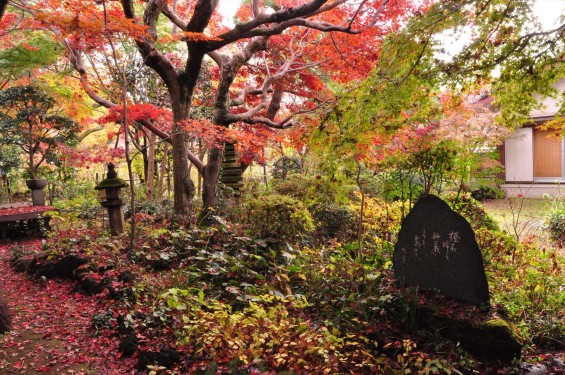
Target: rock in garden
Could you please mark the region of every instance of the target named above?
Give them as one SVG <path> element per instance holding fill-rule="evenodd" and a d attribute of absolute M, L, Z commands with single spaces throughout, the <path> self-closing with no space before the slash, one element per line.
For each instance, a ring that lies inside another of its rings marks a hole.
<path fill-rule="evenodd" d="M 6 303 L 3 299 L 0 299 L 0 334 L 4 333 L 11 330 L 12 326 L 12 317 Z"/>
<path fill-rule="evenodd" d="M 418 316 L 418 326 L 437 332 L 448 340 L 460 344 L 462 348 L 476 358 L 484 360 L 493 360 L 505 363 L 509 363 L 521 357 L 522 346 L 517 334 L 510 324 L 500 317 L 492 317 L 485 313 L 477 312 L 468 317 L 450 316 L 443 311 L 442 306 L 425 305 L 419 307 Z"/>
<path fill-rule="evenodd" d="M 81 291 L 88 295 L 95 295 L 103 292 L 107 285 L 109 285 L 110 281 L 109 279 L 105 278 L 101 281 L 97 281 L 90 277 L 85 277 L 80 283 L 76 285 L 72 292 L 74 293 Z"/>
<path fill-rule="evenodd" d="M 141 370 L 146 370 L 148 365 L 157 365 L 165 367 L 170 370 L 175 364 L 179 363 L 181 358 L 180 353 L 175 349 L 171 349 L 167 348 L 156 352 L 150 351 L 143 351 L 139 352 L 138 357 L 137 368 Z"/>
<path fill-rule="evenodd" d="M 88 262 L 88 260 L 72 254 L 68 254 L 57 261 L 53 263 L 49 261 L 31 266 L 27 271 L 38 276 L 44 276 L 49 279 L 55 278 L 72 279 L 76 278 L 75 274 L 75 270 Z"/>
<path fill-rule="evenodd" d="M 134 281 L 134 276 L 132 272 L 128 270 L 122 272 L 117 276 L 118 281 L 125 282 L 130 282 Z"/>
<path fill-rule="evenodd" d="M 122 353 L 122 357 L 127 358 L 131 357 L 137 350 L 139 346 L 138 340 L 135 332 L 130 332 L 121 338 L 118 350 Z"/>
<path fill-rule="evenodd" d="M 393 263 L 396 278 L 401 285 L 416 287 L 426 290 L 438 290 L 444 295 L 451 298 L 481 306 L 488 306 L 489 302 L 488 282 L 486 278 L 482 256 L 475 238 L 475 234 L 466 219 L 451 209 L 446 202 L 433 195 L 428 195 L 418 200 L 403 222 L 393 254 Z"/>

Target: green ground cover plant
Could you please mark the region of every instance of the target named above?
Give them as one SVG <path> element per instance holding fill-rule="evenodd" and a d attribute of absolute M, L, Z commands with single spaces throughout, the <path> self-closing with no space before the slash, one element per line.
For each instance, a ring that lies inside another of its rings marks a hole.
<path fill-rule="evenodd" d="M 420 328 L 418 324 L 419 305 L 428 295 L 395 286 L 391 265 L 392 239 L 399 228 L 401 202 L 387 205 L 376 197 L 368 200 L 367 235 L 379 239 L 368 243 L 363 258 L 359 258 L 355 243 L 333 238 L 310 247 L 293 243 L 275 244 L 250 234 L 248 226 L 217 219 L 210 227 L 187 230 L 178 228 L 171 222 L 155 220 L 160 212 L 145 213 L 139 220 L 144 232 L 130 254 L 121 240 L 108 237 L 98 230 L 73 228 L 72 232 L 59 232 L 46 241 L 41 251 L 48 254 L 40 262 L 55 262 L 70 254 L 88 259 L 76 281 L 92 279 L 102 287 L 95 298 L 112 298 L 109 306 L 92 314 L 92 335 L 124 335 L 131 330 L 138 339 L 136 350 L 157 352 L 171 347 L 182 353 L 181 360 L 169 368 L 156 365 L 147 369 L 154 373 L 213 372 L 276 373 L 383 373 L 453 374 L 517 368 L 512 366 L 476 360 L 452 343 Z M 555 249 L 538 247 L 534 238 L 520 242 L 502 231 L 477 201 L 467 196 L 449 196 L 448 200 L 473 224 L 484 257 L 491 293 L 493 311 L 506 317 L 525 345 L 524 359 L 535 361 L 541 353 L 564 349 L 565 302 L 562 290 L 565 280 L 562 264 L 563 259 Z M 131 271 L 134 281 L 118 282 L 118 274 Z M 17 259 L 26 258 L 26 249 L 17 247 Z"/>

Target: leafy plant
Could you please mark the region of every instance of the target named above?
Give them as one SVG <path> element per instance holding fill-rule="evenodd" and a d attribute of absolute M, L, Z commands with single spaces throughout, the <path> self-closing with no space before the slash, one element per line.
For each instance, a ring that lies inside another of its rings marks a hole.
<path fill-rule="evenodd" d="M 460 214 L 468 220 L 472 228 L 476 230 L 480 228 L 484 228 L 492 230 L 499 230 L 498 224 L 488 214 L 482 206 L 481 203 L 472 198 L 470 194 L 467 193 L 463 194 L 450 193 L 443 196 L 443 199 L 449 204 L 452 209 Z"/>
<path fill-rule="evenodd" d="M 499 253 L 500 261 L 496 263 L 496 269 L 487 273 L 495 303 L 499 303 L 521 331 L 522 335 L 528 343 L 550 348 L 565 348 L 565 296 L 562 289 L 565 284 L 565 274 L 560 266 L 564 261 L 563 257 L 554 249 L 540 248 L 530 237 L 529 241 L 523 241 L 520 245 L 515 245 L 514 250 Z"/>
<path fill-rule="evenodd" d="M 342 241 L 345 239 L 352 239 L 355 234 L 355 214 L 349 207 L 340 205 L 333 203 L 325 205 L 321 204 L 315 206 L 310 209 L 315 220 L 319 235 L 320 235 L 324 238 L 334 238 L 339 236 Z"/>
<path fill-rule="evenodd" d="M 340 372 L 350 368 L 358 371 L 374 369 L 377 362 L 372 354 L 364 348 L 363 339 L 357 338 L 353 335 L 343 334 L 334 328 L 316 324 L 309 320 L 302 319 L 299 312 L 307 307 L 308 303 L 304 297 L 296 296 L 279 296 L 268 294 L 256 296 L 242 311 L 233 311 L 231 307 L 219 301 L 207 299 L 201 290 L 194 294 L 187 290 L 170 289 L 161 296 L 171 308 L 181 311 L 182 332 L 179 339 L 181 343 L 193 346 L 197 355 L 206 355 L 221 363 L 233 362 L 236 358 L 243 368 L 252 365 L 280 371 L 305 371 L 316 373 Z"/>
<path fill-rule="evenodd" d="M 351 186 L 346 184 L 346 182 L 336 178 L 329 178 L 326 176 L 317 175 L 313 176 L 308 176 L 300 174 L 292 174 L 287 179 L 278 181 L 276 180 L 272 182 L 273 189 L 279 194 L 289 196 L 302 202 L 306 207 L 311 208 L 321 205 L 336 204 L 347 204 L 349 193 L 353 190 Z"/>
<path fill-rule="evenodd" d="M 272 168 L 272 177 L 278 179 L 285 180 L 289 174 L 294 173 L 298 173 L 302 172 L 302 164 L 299 158 L 295 157 L 284 156 L 274 161 Z"/>
<path fill-rule="evenodd" d="M 399 231 L 403 212 L 408 212 L 408 202 L 402 202 L 400 201 L 389 203 L 381 199 L 369 197 L 365 199 L 365 206 L 363 228 L 364 226 L 364 242 L 375 245 L 385 241 L 394 241 Z M 357 199 L 351 201 L 350 206 L 353 211 L 359 216 L 360 208 L 360 200 L 357 195 Z"/>
<path fill-rule="evenodd" d="M 311 215 L 301 202 L 287 196 L 273 194 L 260 197 L 250 201 L 246 205 L 247 222 L 250 232 L 255 236 L 265 239 L 269 238 L 278 243 L 282 243 L 286 242 L 295 243 L 310 234 L 315 228 Z"/>
<path fill-rule="evenodd" d="M 552 239 L 561 243 L 565 243 L 565 207 L 562 202 L 557 202 L 559 203 L 554 204 L 552 208 L 547 212 L 546 219 L 547 227 Z"/>

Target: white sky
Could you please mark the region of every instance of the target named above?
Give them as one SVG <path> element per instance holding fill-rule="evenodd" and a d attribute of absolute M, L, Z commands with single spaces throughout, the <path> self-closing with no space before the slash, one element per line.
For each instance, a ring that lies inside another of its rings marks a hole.
<path fill-rule="evenodd" d="M 543 30 L 550 30 L 557 26 L 560 17 L 565 17 L 565 0 L 535 0 L 534 5 L 534 12 L 537 16 L 541 24 Z M 470 37 L 470 30 L 467 32 L 461 32 L 455 36 L 449 32 L 442 33 L 438 38 L 442 43 L 446 53 L 441 53 L 436 56 L 441 59 L 450 60 L 453 55 L 461 51 L 469 41 Z M 241 3 L 241 0 L 219 0 L 218 10 L 223 14 L 226 19 L 228 26 L 233 26 L 233 17 L 237 9 Z"/>
<path fill-rule="evenodd" d="M 534 12 L 536 13 L 540 20 L 544 29 L 549 29 L 557 24 L 557 19 L 565 13 L 565 0 L 537 0 L 534 6 Z"/>
<path fill-rule="evenodd" d="M 232 22 L 233 16 L 241 3 L 241 0 L 220 0 L 219 2 L 218 9 L 223 16 L 225 17 L 229 24 L 233 23 Z"/>
<path fill-rule="evenodd" d="M 534 7 L 534 10 L 540 19 L 544 29 L 548 29 L 555 25 L 559 16 L 565 14 L 565 0 L 536 0 Z M 219 10 L 230 22 L 241 1 L 242 0 L 219 0 Z"/>

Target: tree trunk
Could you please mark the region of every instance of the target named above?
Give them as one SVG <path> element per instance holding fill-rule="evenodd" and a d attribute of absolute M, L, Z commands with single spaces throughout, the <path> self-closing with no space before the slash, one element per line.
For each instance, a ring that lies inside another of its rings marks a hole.
<path fill-rule="evenodd" d="M 160 171 L 158 180 L 157 185 L 157 200 L 162 202 L 164 190 L 164 181 L 167 170 L 168 161 L 169 145 L 169 144 L 165 142 L 163 146 L 163 153 L 161 162 L 160 167 Z"/>
<path fill-rule="evenodd" d="M 188 152 L 186 137 L 182 129 L 175 125 L 173 131 L 175 135 L 172 139 L 173 179 L 174 207 L 175 214 L 177 215 L 181 225 L 188 225 L 190 221 L 191 206 L 194 195 L 194 188 L 190 186 L 190 182 Z"/>
<path fill-rule="evenodd" d="M 146 184 L 147 200 L 151 201 L 154 199 L 155 171 L 155 150 L 156 134 L 149 132 L 148 136 L 147 155 L 147 165 Z"/>
<path fill-rule="evenodd" d="M 203 210 L 200 216 L 200 222 L 206 224 L 209 220 L 211 214 L 213 214 L 213 210 L 218 206 L 218 199 L 217 188 L 221 169 L 223 153 L 223 149 L 217 147 L 213 147 L 209 150 L 207 163 L 204 169 L 202 187 Z"/>

